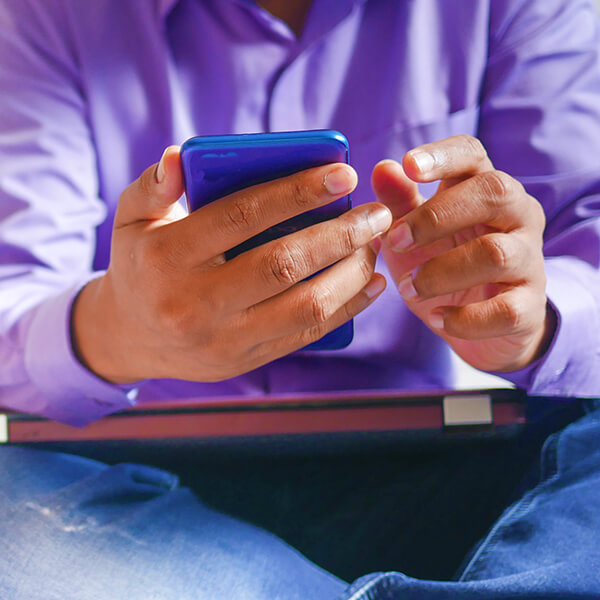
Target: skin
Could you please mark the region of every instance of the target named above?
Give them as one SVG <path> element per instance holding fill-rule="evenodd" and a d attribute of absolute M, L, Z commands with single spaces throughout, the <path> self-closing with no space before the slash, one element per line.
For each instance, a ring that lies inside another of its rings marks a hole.
<path fill-rule="evenodd" d="M 73 308 L 74 348 L 87 368 L 109 381 L 123 383 L 153 377 L 169 377 L 200 381 L 218 381 L 242 374 L 312 342 L 369 306 L 385 287 L 384 278 L 373 272 L 377 250 L 382 252 L 398 289 L 409 309 L 446 341 L 468 363 L 481 370 L 512 371 L 529 365 L 545 353 L 556 329 L 556 317 L 546 300 L 542 236 L 545 224 L 544 210 L 515 179 L 495 169 L 479 140 L 465 135 L 418 147 L 406 154 L 401 164 L 386 159 L 374 167 L 372 185 L 379 203 L 359 207 L 342 217 L 267 244 L 224 263 L 222 253 L 271 225 L 347 194 L 356 186 L 356 173 L 342 165 L 323 167 L 242 191 L 186 216 L 177 201 L 183 191 L 177 147 L 167 148 L 160 164 L 151 167 L 121 195 L 115 222 L 109 270 L 82 290 Z M 258 3 L 300 35 L 311 4 L 310 0 L 262 0 Z M 427 201 L 418 193 L 417 182 L 439 181 L 438 192 Z M 327 192 L 325 182 L 335 180 L 338 173 L 336 193 Z M 394 216 L 394 226 L 381 243 L 377 235 L 388 229 Z M 329 265 L 325 271 L 307 282 L 303 279 Z"/>
<path fill-rule="evenodd" d="M 381 249 L 395 283 L 410 310 L 442 338 L 468 363 L 483 370 L 512 371 L 529 365 L 545 352 L 556 329 L 556 317 L 546 301 L 542 236 L 546 220 L 541 206 L 514 178 L 495 170 L 479 140 L 460 135 L 407 152 L 401 164 L 387 159 L 375 166 L 371 181 L 379 203 L 363 205 L 338 218 L 276 240 L 224 263 L 223 253 L 271 225 L 349 193 L 356 186 L 356 174 L 348 165 L 328 165 L 244 190 L 213 203 L 187 216 L 177 201 L 183 191 L 178 147 L 167 148 L 159 165 L 153 165 L 122 193 L 115 220 L 110 264 L 106 274 L 86 285 L 73 307 L 74 344 L 80 358 L 89 369 L 110 382 L 125 383 L 153 377 L 166 377 L 200 381 L 217 381 L 237 376 L 311 343 L 369 306 L 385 287 L 385 279 L 374 271 L 376 252 Z M 417 182 L 441 181 L 437 193 L 427 201 L 418 192 Z M 305 282 L 306 277 L 324 269 L 322 273 Z"/>
<path fill-rule="evenodd" d="M 548 347 L 556 328 L 556 315 L 547 303 L 542 238 L 545 225 L 544 211 L 538 201 L 527 193 L 520 183 L 505 173 L 496 170 L 478 139 L 462 135 L 416 148 L 405 155 L 402 164 L 384 160 L 373 170 L 372 183 L 377 199 L 390 207 L 396 219 L 381 248 L 395 282 L 409 309 L 442 338 L 468 363 L 481 370 L 512 371 L 525 367 L 542 356 Z M 441 182 L 435 195 L 427 201 L 418 193 L 417 182 L 437 181 Z"/>
<path fill-rule="evenodd" d="M 356 187 L 357 175 L 348 165 L 338 164 L 324 166 L 240 191 L 187 215 L 177 202 L 183 192 L 179 147 L 168 147 L 159 164 L 148 168 L 120 197 L 113 230 L 110 264 L 105 274 L 86 285 L 74 305 L 72 322 L 75 349 L 81 361 L 101 378 L 121 384 L 148 378 L 175 378 L 206 382 L 224 380 L 249 371 L 313 342 L 365 309 L 385 289 L 385 279 L 374 272 L 376 255 L 369 244 L 392 225 L 390 209 L 377 203 L 360 206 L 339 217 L 276 240 L 224 262 L 223 253 L 270 226 L 344 196 Z M 305 278 L 328 267 L 307 282 Z"/>
<path fill-rule="evenodd" d="M 458 136 L 412 150 L 405 156 L 401 166 L 389 160 L 375 166 L 372 181 L 377 198 L 391 208 L 398 221 L 383 246 L 384 256 L 407 306 L 434 331 L 443 337 L 466 362 L 482 370 L 510 371 L 524 367 L 537 359 L 547 350 L 556 329 L 556 316 L 546 301 L 542 236 L 545 224 L 544 212 L 538 202 L 513 178 L 496 170 L 479 142 L 470 136 Z M 260 0 L 258 4 L 287 23 L 297 35 L 302 31 L 312 0 Z M 427 203 L 418 193 L 416 182 L 441 181 L 438 192 Z M 399 238 L 414 241 L 408 249 L 397 246 Z"/>

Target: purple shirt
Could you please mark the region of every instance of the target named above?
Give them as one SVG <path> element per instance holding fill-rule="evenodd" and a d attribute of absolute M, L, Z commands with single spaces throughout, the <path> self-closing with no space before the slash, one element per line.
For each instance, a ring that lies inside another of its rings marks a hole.
<path fill-rule="evenodd" d="M 353 197 L 356 204 L 373 200 L 368 180 L 374 163 L 386 157 L 398 159 L 416 145 L 465 132 L 482 138 L 496 167 L 516 176 L 546 209 L 547 294 L 559 316 L 559 326 L 549 352 L 534 366 L 506 376 L 533 394 L 596 395 L 600 392 L 599 329 L 600 277 L 600 80 L 598 23 L 592 0 L 314 0 L 303 35 L 298 40 L 284 24 L 248 0 L 119 0 L 0 0 L 0 405 L 80 424 L 147 399 L 215 395 L 256 395 L 294 391 L 420 387 L 445 388 L 453 383 L 449 348 L 409 312 L 392 284 L 372 307 L 355 319 L 355 341 L 345 351 L 296 353 L 233 380 L 208 384 L 153 379 L 131 390 L 112 385 L 89 373 L 73 356 L 69 331 L 71 303 L 80 287 L 107 267 L 112 220 L 120 192 L 148 165 L 157 161 L 165 147 L 194 135 L 320 128 L 337 128 L 347 136 L 360 183 Z M 435 185 L 421 190 L 431 196 Z"/>

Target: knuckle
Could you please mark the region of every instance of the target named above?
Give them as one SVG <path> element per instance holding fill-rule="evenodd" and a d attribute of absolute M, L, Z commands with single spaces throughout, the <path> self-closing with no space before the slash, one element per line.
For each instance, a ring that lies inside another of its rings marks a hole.
<path fill-rule="evenodd" d="M 442 208 L 430 202 L 428 202 L 423 205 L 419 215 L 421 223 L 425 228 L 427 230 L 435 231 L 439 227 L 443 220 Z"/>
<path fill-rule="evenodd" d="M 312 326 L 304 330 L 301 336 L 303 340 L 302 346 L 305 346 L 315 341 L 320 339 L 330 331 L 333 327 L 328 323 L 320 323 Z"/>
<path fill-rule="evenodd" d="M 345 255 L 347 255 L 359 249 L 364 243 L 361 234 L 361 229 L 356 220 L 352 218 L 345 223 L 341 238 L 342 249 Z"/>
<path fill-rule="evenodd" d="M 258 201 L 256 197 L 250 193 L 246 193 L 241 197 L 233 199 L 228 210 L 224 211 L 223 220 L 224 218 L 223 226 L 227 233 L 236 233 L 254 228 L 257 224 L 259 220 L 259 216 Z"/>
<path fill-rule="evenodd" d="M 369 258 L 369 256 L 363 254 L 360 258 L 358 264 L 358 268 L 360 272 L 362 281 L 363 285 L 364 284 L 368 283 L 373 275 L 375 267 L 375 261 Z"/>
<path fill-rule="evenodd" d="M 510 249 L 510 245 L 497 236 L 487 236 L 479 239 L 488 263 L 497 271 L 505 271 L 511 267 L 513 259 L 512 253 Z"/>
<path fill-rule="evenodd" d="M 280 241 L 269 250 L 265 256 L 266 267 L 263 271 L 269 281 L 275 280 L 279 285 L 289 286 L 293 285 L 303 278 L 302 260 L 299 256 L 299 252 L 291 247 L 289 243 L 284 241 Z"/>
<path fill-rule="evenodd" d="M 315 195 L 309 182 L 304 174 L 298 174 L 289 177 L 286 181 L 286 187 L 284 191 L 292 201 L 295 207 L 299 208 L 301 212 L 311 207 L 315 204 Z"/>
<path fill-rule="evenodd" d="M 458 136 L 461 141 L 464 148 L 467 154 L 476 158 L 480 163 L 487 159 L 488 155 L 486 150 L 482 142 L 478 138 L 471 136 L 467 134 L 462 134 Z"/>
<path fill-rule="evenodd" d="M 499 304 L 499 308 L 503 322 L 510 331 L 519 331 L 523 325 L 525 312 L 521 301 L 513 295 L 510 295 L 503 298 Z"/>
<path fill-rule="evenodd" d="M 502 206 L 509 197 L 512 186 L 511 182 L 512 178 L 506 174 L 500 171 L 491 171 L 480 175 L 480 184 L 483 189 L 484 195 L 493 205 Z"/>
<path fill-rule="evenodd" d="M 304 330 L 299 334 L 299 338 L 300 342 L 299 347 L 303 347 L 308 345 L 324 336 L 327 332 L 326 326 L 322 325 L 314 325 Z"/>
<path fill-rule="evenodd" d="M 331 292 L 328 288 L 312 288 L 310 292 L 306 303 L 305 322 L 309 327 L 320 327 L 330 319 L 334 312 Z"/>
<path fill-rule="evenodd" d="M 307 345 L 321 338 L 336 326 L 353 318 L 355 314 L 351 307 L 351 303 L 347 303 L 336 310 L 331 309 L 327 318 L 321 322 L 310 325 L 300 335 L 302 342 L 302 346 Z M 332 323 L 332 319 L 335 319 L 335 323 Z"/>

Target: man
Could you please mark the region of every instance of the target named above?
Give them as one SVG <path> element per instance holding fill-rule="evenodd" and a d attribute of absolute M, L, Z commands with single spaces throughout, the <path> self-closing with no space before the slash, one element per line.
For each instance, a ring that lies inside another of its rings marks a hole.
<path fill-rule="evenodd" d="M 594 397 L 600 387 L 597 353 L 598 239 L 595 199 L 600 187 L 596 151 L 600 134 L 600 82 L 597 23 L 591 3 L 583 0 L 464 2 L 269 2 L 262 8 L 248 1 L 176 1 L 98 3 L 5 1 L 0 4 L 0 131 L 1 255 L 2 404 L 79 425 L 148 398 L 346 388 L 393 388 L 416 383 L 437 387 L 450 382 L 449 347 L 478 369 L 499 372 L 531 393 Z M 25 486 L 6 486 L 18 527 L 46 531 L 51 515 L 56 526 L 40 550 L 21 537 L 16 551 L 39 570 L 33 555 L 63 552 L 78 530 L 75 574 L 99 565 L 91 585 L 117 585 L 131 595 L 142 593 L 144 577 L 158 597 L 382 597 L 465 597 L 598 595 L 597 549 L 586 528 L 587 511 L 571 513 L 568 527 L 552 520 L 569 506 L 585 507 L 594 496 L 597 455 L 579 436 L 595 428 L 593 415 L 552 443 L 559 450 L 556 470 L 578 480 L 577 492 L 559 476 L 552 494 L 544 483 L 527 502 L 548 501 L 544 518 L 519 504 L 501 520 L 462 573 L 463 584 L 420 582 L 397 575 L 371 576 L 350 588 L 307 563 L 263 533 L 205 510 L 182 491 L 163 492 L 174 483 L 165 473 L 117 470 L 71 458 L 46 457 L 45 479 L 31 453 L 5 451 L 6 460 L 34 471 Z M 355 170 L 334 164 L 243 191 L 186 217 L 176 202 L 183 192 L 177 147 L 167 148 L 158 164 L 150 166 L 165 147 L 197 134 L 324 127 L 339 128 L 349 138 Z M 351 192 L 358 206 L 348 215 L 223 262 L 222 253 L 270 224 Z M 101 497 L 135 498 L 140 477 L 152 497 L 163 498 L 167 507 L 148 536 L 140 511 L 131 520 Z M 351 317 L 356 317 L 356 339 L 348 349 L 334 353 L 292 353 Z M 173 543 L 173 565 L 157 580 L 149 566 L 168 541 Z M 32 597 L 27 567 L 18 569 L 6 588 Z M 394 285 L 373 274 L 379 248 L 383 259 L 377 266 Z M 40 579 L 62 585 L 53 570 Z M 37 500 L 45 484 L 50 504 Z M 330 267 L 307 283 L 305 276 Z M 531 531 L 525 542 L 514 532 Z M 370 177 L 377 202 L 371 204 Z"/>

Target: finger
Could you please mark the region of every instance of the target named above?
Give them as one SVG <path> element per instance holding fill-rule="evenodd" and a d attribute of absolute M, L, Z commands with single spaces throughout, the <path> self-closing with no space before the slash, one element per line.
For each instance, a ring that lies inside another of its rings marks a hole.
<path fill-rule="evenodd" d="M 269 361 L 304 347 L 316 341 L 353 318 L 373 303 L 385 288 L 385 278 L 380 274 L 375 274 L 368 284 L 346 303 L 340 307 L 324 321 L 304 328 L 291 334 L 263 342 L 256 347 L 253 352 L 254 358 L 262 364 Z"/>
<path fill-rule="evenodd" d="M 429 322 L 433 329 L 443 330 L 447 335 L 457 338 L 473 341 L 512 336 L 526 336 L 540 329 L 546 316 L 546 296 L 538 293 L 532 286 L 515 286 L 489 299 L 462 306 L 441 307 L 435 310 L 430 317 Z"/>
<path fill-rule="evenodd" d="M 371 178 L 372 187 L 378 201 L 389 207 L 392 212 L 394 219 L 398 219 L 406 214 L 424 202 L 425 200 L 419 192 L 417 184 L 406 175 L 402 166 L 395 161 L 387 159 L 380 162 L 374 167 Z"/>
<path fill-rule="evenodd" d="M 392 220 L 391 214 L 388 208 L 380 204 L 374 203 L 360 206 L 332 220 L 318 224 L 276 240 L 242 254 L 219 267 L 215 275 L 225 281 L 245 281 L 233 298 L 228 298 L 226 309 L 233 313 L 258 303 L 285 290 L 313 274 L 335 263 L 359 250 L 380 234 L 388 229 Z"/>
<path fill-rule="evenodd" d="M 357 186 L 357 175 L 349 165 L 338 163 L 311 169 L 242 190 L 198 209 L 187 218 L 172 224 L 169 234 L 187 246 L 187 253 L 195 263 L 202 263 L 215 254 L 221 254 L 274 225 L 312 209 L 326 205 L 347 195 Z M 340 207 L 332 206 L 331 217 L 336 215 Z"/>
<path fill-rule="evenodd" d="M 465 229 L 482 225 L 506 232 L 526 226 L 534 235 L 541 238 L 545 223 L 544 213 L 538 202 L 526 193 L 522 185 L 515 179 L 500 171 L 491 171 L 476 175 L 454 186 L 439 193 L 404 217 L 387 234 L 387 242 L 394 251 L 401 252 L 426 245 L 449 236 L 455 235 Z M 486 231 L 480 227 L 479 234 Z"/>
<path fill-rule="evenodd" d="M 488 171 L 493 170 L 493 165 L 483 145 L 478 139 L 468 135 L 459 135 L 442 140 L 420 146 L 408 152 L 403 158 L 403 166 L 408 176 L 415 181 L 422 182 L 428 182 L 453 178 L 463 178 Z"/>
<path fill-rule="evenodd" d="M 379 274 L 375 274 L 369 283 L 359 293 L 343 306 L 324 323 L 304 330 L 299 333 L 295 333 L 259 343 L 251 350 L 249 358 L 238 368 L 234 374 L 228 373 L 228 377 L 255 369 L 263 365 L 304 347 L 321 338 L 357 315 L 373 303 L 385 288 L 385 278 Z"/>
<path fill-rule="evenodd" d="M 151 221 L 163 219 L 172 220 L 174 210 L 177 202 L 183 193 L 183 181 L 180 162 L 179 146 L 169 146 L 164 152 L 159 162 L 147 168 L 140 177 L 125 189 L 120 198 L 115 217 L 115 225 L 116 229 L 141 221 Z M 176 216 L 181 217 L 184 213 L 183 209 Z"/>
<path fill-rule="evenodd" d="M 380 253 L 382 246 L 382 240 L 381 236 L 380 236 L 373 238 L 368 244 L 374 254 L 377 255 Z"/>
<path fill-rule="evenodd" d="M 494 233 L 479 237 L 432 259 L 424 263 L 412 274 L 401 280 L 398 285 L 400 292 L 406 300 L 427 299 L 470 289 L 480 285 L 495 283 L 515 283 L 524 282 L 536 277 L 539 271 L 543 272 L 543 264 L 537 264 L 531 246 L 517 235 Z"/>
<path fill-rule="evenodd" d="M 361 291 L 373 277 L 375 262 L 375 257 L 368 247 L 361 249 L 315 277 L 301 283 L 282 294 L 273 297 L 247 309 L 244 313 L 245 328 L 255 328 L 260 331 L 263 340 L 275 339 L 315 327 L 320 327 Z"/>

